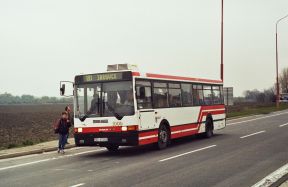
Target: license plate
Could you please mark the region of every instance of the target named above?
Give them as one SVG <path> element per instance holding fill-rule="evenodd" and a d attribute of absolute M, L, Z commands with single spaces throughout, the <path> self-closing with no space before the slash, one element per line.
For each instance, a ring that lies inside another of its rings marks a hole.
<path fill-rule="evenodd" d="M 94 142 L 108 142 L 108 138 L 94 138 Z"/>

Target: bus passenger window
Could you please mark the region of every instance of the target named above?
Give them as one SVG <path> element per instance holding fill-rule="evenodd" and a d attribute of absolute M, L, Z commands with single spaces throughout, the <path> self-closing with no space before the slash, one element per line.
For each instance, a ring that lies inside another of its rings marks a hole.
<path fill-rule="evenodd" d="M 203 89 L 202 85 L 193 85 L 193 92 L 192 90 L 193 96 L 193 101 L 194 105 L 203 105 L 204 103 L 203 93 Z"/>
<path fill-rule="evenodd" d="M 152 108 L 151 90 L 151 83 L 148 81 L 137 81 L 136 84 L 136 89 L 137 103 L 138 109 L 147 109 Z"/>
<path fill-rule="evenodd" d="M 190 84 L 181 84 L 182 92 L 183 102 L 183 106 L 192 106 L 193 102 L 192 104 L 192 85 Z"/>
<path fill-rule="evenodd" d="M 212 91 L 211 86 L 203 86 L 204 100 L 206 105 L 212 105 L 213 103 Z"/>
<path fill-rule="evenodd" d="M 214 104 L 221 104 L 222 102 L 221 101 L 221 97 L 220 90 L 219 86 L 213 86 L 213 100 Z"/>
<path fill-rule="evenodd" d="M 224 97 L 223 86 L 220 86 L 220 94 L 221 100 L 221 104 L 224 104 Z"/>
<path fill-rule="evenodd" d="M 168 102 L 168 93 L 167 84 L 165 83 L 154 83 L 153 94 L 153 99 L 154 107 L 157 108 L 165 108 L 169 107 Z"/>
<path fill-rule="evenodd" d="M 181 107 L 182 105 L 182 100 L 181 93 L 180 84 L 169 84 L 169 106 L 172 107 Z"/>

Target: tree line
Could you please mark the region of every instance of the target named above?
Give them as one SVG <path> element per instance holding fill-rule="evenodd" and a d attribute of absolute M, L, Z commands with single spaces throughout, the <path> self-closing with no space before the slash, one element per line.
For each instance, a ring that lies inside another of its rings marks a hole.
<path fill-rule="evenodd" d="M 36 97 L 32 95 L 25 95 L 25 94 L 21 96 L 15 96 L 9 93 L 2 93 L 4 94 L 0 94 L 0 104 L 46 104 L 53 103 L 51 104 L 60 103 L 73 103 L 73 98 L 61 98 L 44 96 L 42 97 Z"/>
<path fill-rule="evenodd" d="M 244 91 L 244 97 L 239 97 L 234 99 L 235 102 L 251 102 L 264 103 L 268 103 L 275 102 L 276 100 L 276 85 L 268 89 L 264 89 L 263 91 L 260 91 L 256 89 L 252 90 L 248 90 Z M 280 93 L 288 93 L 288 68 L 284 68 L 281 72 L 279 76 L 279 79 Z"/>

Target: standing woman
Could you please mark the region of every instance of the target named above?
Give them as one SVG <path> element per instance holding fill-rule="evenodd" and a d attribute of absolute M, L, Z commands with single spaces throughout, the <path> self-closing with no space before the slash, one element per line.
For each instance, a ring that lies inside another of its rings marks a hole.
<path fill-rule="evenodd" d="M 67 140 L 67 135 L 69 131 L 70 126 L 71 126 L 70 122 L 68 122 L 68 114 L 65 110 L 63 113 L 62 111 L 62 115 L 61 118 L 58 123 L 58 126 L 57 131 L 59 135 L 59 140 L 58 153 L 62 153 L 63 154 L 65 153 L 64 150 Z"/>

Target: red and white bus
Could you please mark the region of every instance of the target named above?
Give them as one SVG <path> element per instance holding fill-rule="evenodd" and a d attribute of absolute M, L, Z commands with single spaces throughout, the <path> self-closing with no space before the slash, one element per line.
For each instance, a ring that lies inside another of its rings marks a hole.
<path fill-rule="evenodd" d="M 226 119 L 225 108 L 223 98 L 223 82 L 219 80 L 214 80 L 184 77 L 146 73 L 140 73 L 139 71 L 131 69 L 129 65 L 122 64 L 120 65 L 108 66 L 108 72 L 95 74 L 79 75 L 75 77 L 74 88 L 74 109 L 75 113 L 74 126 L 74 134 L 76 146 L 98 146 L 105 147 L 110 151 L 115 151 L 121 146 L 134 146 L 150 144 L 155 144 L 160 149 L 166 148 L 172 138 L 174 139 L 201 133 L 208 138 L 212 137 L 214 131 L 226 127 Z M 64 95 L 65 86 L 61 89 Z"/>

